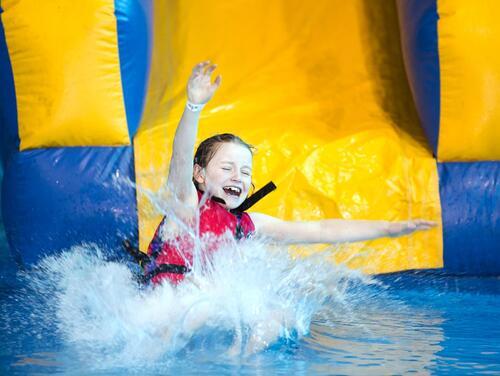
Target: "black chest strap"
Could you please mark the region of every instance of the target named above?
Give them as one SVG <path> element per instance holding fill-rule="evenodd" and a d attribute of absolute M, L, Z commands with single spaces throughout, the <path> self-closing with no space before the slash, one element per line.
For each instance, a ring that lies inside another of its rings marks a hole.
<path fill-rule="evenodd" d="M 258 190 L 250 196 L 238 207 L 229 211 L 234 214 L 243 212 L 249 209 L 259 201 L 277 188 L 275 184 L 271 181 L 265 185 Z"/>

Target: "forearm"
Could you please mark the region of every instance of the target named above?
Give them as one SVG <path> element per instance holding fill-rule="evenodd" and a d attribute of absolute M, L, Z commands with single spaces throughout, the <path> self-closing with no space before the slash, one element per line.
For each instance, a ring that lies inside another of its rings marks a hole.
<path fill-rule="evenodd" d="M 318 230 L 313 239 L 315 243 L 345 243 L 369 240 L 383 237 L 392 236 L 390 229 L 391 222 L 378 220 L 374 221 L 368 220 L 352 220 L 331 219 L 320 221 Z"/>
<path fill-rule="evenodd" d="M 338 243 L 344 243 L 362 241 L 384 237 L 394 237 L 406 235 L 416 231 L 429 230 L 437 225 L 435 222 L 426 220 L 419 219 L 404 221 L 358 220 L 329 219 L 317 221 L 285 221 L 260 213 L 250 213 L 256 227 L 258 233 L 264 237 L 281 243 L 290 244 Z"/>
<path fill-rule="evenodd" d="M 185 108 L 174 137 L 168 179 L 168 184 L 178 198 L 182 199 L 182 195 L 190 190 L 192 184 L 193 168 L 193 153 L 198 130 L 199 112 L 193 112 Z"/>
<path fill-rule="evenodd" d="M 331 219 L 318 221 L 308 221 L 288 222 L 274 227 L 270 232 L 270 237 L 277 241 L 289 244 L 341 243 L 345 243 L 361 241 L 379 238 L 385 236 L 389 236 L 388 232 L 389 222 L 383 221 L 349 220 Z"/>
<path fill-rule="evenodd" d="M 189 105 L 185 109 L 175 133 L 170 164 L 168 179 L 168 185 L 176 197 L 185 203 L 192 200 L 197 202 L 196 191 L 192 182 L 193 172 L 193 153 L 198 129 L 198 125 L 200 110 L 212 97 L 222 81 L 219 75 L 212 84 L 210 79 L 211 73 L 215 70 L 216 66 L 207 61 L 195 65 L 187 85 L 187 97 Z"/>

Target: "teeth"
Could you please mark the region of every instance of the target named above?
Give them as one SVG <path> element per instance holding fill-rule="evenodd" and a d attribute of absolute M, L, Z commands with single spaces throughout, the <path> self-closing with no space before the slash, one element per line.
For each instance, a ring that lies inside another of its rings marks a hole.
<path fill-rule="evenodd" d="M 237 187 L 229 186 L 225 187 L 224 188 L 224 189 L 227 193 L 236 195 L 240 195 L 241 193 L 241 189 Z"/>

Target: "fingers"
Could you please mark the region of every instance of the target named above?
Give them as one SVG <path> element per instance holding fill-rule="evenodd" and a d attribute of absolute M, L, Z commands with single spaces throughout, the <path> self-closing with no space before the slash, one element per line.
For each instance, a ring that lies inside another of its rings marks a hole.
<path fill-rule="evenodd" d="M 218 75 L 215 80 L 214 83 L 214 89 L 216 89 L 220 86 L 221 80 L 222 80 L 221 75 Z"/>
<path fill-rule="evenodd" d="M 209 60 L 198 63 L 194 66 L 192 71 L 192 75 L 196 77 L 199 76 L 206 76 L 210 77 L 211 73 L 217 68 L 217 65 L 210 62 L 210 60 Z"/>
<path fill-rule="evenodd" d="M 195 65 L 193 68 L 192 72 L 194 76 L 196 76 L 201 75 L 206 67 L 206 66 L 210 64 L 210 61 L 206 60 L 208 61 L 201 62 Z"/>
<path fill-rule="evenodd" d="M 215 92 L 220 85 L 221 81 L 221 77 L 219 74 L 216 78 L 212 84 L 210 78 L 210 77 L 217 67 L 217 65 L 212 63 L 209 60 L 199 63 L 193 67 L 192 74 L 189 81 L 192 82 L 201 82 L 208 87 L 211 92 Z"/>
<path fill-rule="evenodd" d="M 205 74 L 207 75 L 211 75 L 212 72 L 216 69 L 217 65 L 215 64 L 210 64 L 206 69 Z"/>
<path fill-rule="evenodd" d="M 416 225 L 419 226 L 431 228 L 431 227 L 435 227 L 437 226 L 437 222 L 428 220 L 418 219 L 419 220 L 415 220 Z"/>
<path fill-rule="evenodd" d="M 217 65 L 208 60 L 199 63 L 193 67 L 192 73 L 187 84 L 187 90 L 188 100 L 196 104 L 203 104 L 209 101 L 217 90 L 221 82 L 221 77 L 219 74 L 212 83 L 211 79 L 212 73 L 217 69 Z"/>
<path fill-rule="evenodd" d="M 437 222 L 428 220 L 418 219 L 416 220 L 411 221 L 408 223 L 408 227 L 413 229 L 416 230 L 427 230 L 437 226 Z"/>
<path fill-rule="evenodd" d="M 405 235 L 410 234 L 416 231 L 424 231 L 429 230 L 437 226 L 438 224 L 437 222 L 428 220 L 417 219 L 417 220 L 402 221 L 398 222 L 393 222 L 389 224 L 388 235 L 392 237 L 396 237 Z"/>

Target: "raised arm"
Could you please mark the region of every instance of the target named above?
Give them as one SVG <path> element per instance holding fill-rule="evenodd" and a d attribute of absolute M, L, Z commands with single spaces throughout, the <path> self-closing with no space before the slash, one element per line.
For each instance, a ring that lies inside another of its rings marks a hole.
<path fill-rule="evenodd" d="M 211 79 L 211 75 L 217 66 L 206 61 L 196 65 L 193 70 L 188 82 L 187 89 L 187 96 L 188 104 L 185 108 L 183 114 L 176 130 L 173 145 L 167 184 L 172 193 L 182 202 L 193 207 L 197 205 L 197 199 L 196 190 L 192 182 L 193 170 L 193 154 L 198 128 L 198 124 L 200 112 L 196 107 L 205 105 L 212 97 L 219 86 L 222 78 L 219 75 L 212 84 Z"/>
<path fill-rule="evenodd" d="M 278 242 L 288 244 L 340 243 L 346 243 L 374 239 L 384 237 L 396 237 L 412 233 L 412 232 L 429 229 L 436 226 L 436 222 L 424 220 L 416 220 L 392 222 L 386 221 L 352 220 L 331 219 L 315 221 L 286 221 L 270 216 L 259 213 L 249 213 L 256 227 L 257 234 Z"/>

